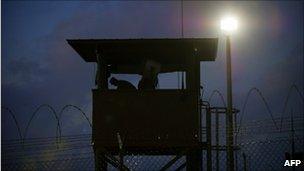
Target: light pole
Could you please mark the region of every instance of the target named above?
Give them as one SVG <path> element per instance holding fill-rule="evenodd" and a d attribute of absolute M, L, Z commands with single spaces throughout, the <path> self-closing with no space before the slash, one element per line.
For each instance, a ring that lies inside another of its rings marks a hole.
<path fill-rule="evenodd" d="M 221 28 L 226 34 L 226 49 L 227 79 L 227 104 L 226 125 L 226 136 L 227 156 L 227 170 L 232 171 L 234 170 L 234 151 L 233 146 L 234 142 L 233 137 L 233 113 L 232 108 L 233 110 L 232 91 L 232 78 L 231 69 L 232 71 L 231 64 L 231 51 L 230 38 L 230 34 L 237 29 L 237 21 L 235 18 L 231 17 L 227 17 L 221 20 Z"/>

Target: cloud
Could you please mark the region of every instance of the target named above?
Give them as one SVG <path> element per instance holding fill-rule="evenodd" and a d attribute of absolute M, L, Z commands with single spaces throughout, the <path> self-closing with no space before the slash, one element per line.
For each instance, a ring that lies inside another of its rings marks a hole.
<path fill-rule="evenodd" d="M 15 86 L 19 87 L 38 84 L 42 83 L 46 74 L 46 70 L 40 62 L 28 57 L 16 57 L 18 58 L 13 58 L 9 61 L 7 63 L 3 70 L 4 73 L 3 76 L 4 79 L 2 83 L 6 86 Z"/>

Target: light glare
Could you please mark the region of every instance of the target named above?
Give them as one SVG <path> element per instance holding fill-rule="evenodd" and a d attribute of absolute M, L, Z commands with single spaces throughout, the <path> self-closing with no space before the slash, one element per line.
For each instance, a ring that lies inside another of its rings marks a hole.
<path fill-rule="evenodd" d="M 238 24 L 236 19 L 232 17 L 227 17 L 221 20 L 221 29 L 225 31 L 230 32 L 235 31 L 237 28 L 237 24 Z"/>

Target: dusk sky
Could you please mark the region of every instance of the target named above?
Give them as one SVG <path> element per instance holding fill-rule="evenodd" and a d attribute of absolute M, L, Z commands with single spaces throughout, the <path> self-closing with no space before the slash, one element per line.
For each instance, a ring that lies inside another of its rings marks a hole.
<path fill-rule="evenodd" d="M 44 1 L 40 2 L 32 1 L 2 1 L 2 62 L 1 71 L 2 77 L 1 92 L 2 106 L 8 107 L 14 111 L 23 132 L 34 110 L 41 104 L 48 104 L 52 106 L 59 112 L 62 107 L 67 104 L 73 104 L 83 109 L 90 118 L 92 109 L 92 94 L 91 90 L 94 86 L 95 72 L 96 68 L 93 63 L 86 63 L 67 43 L 66 39 L 155 38 L 181 38 L 181 10 L 179 1 L 165 1 L 143 2 L 135 1 L 73 2 L 69 1 L 59 2 Z M 293 83 L 297 85 L 302 94 L 304 89 L 303 46 L 303 2 L 299 1 L 258 2 L 184 1 L 184 38 L 200 38 L 219 37 L 218 54 L 215 62 L 201 63 L 201 82 L 205 89 L 205 99 L 208 99 L 213 89 L 219 89 L 226 97 L 226 80 L 225 39 L 219 28 L 220 18 L 226 14 L 235 15 L 239 21 L 239 29 L 231 36 L 232 42 L 233 92 L 234 106 L 241 110 L 247 93 L 251 87 L 256 87 L 260 89 L 268 102 L 275 116 L 280 118 L 289 88 Z M 55 136 L 56 123 L 54 117 L 44 108 L 33 121 L 28 136 L 33 137 Z M 91 133 L 90 128 L 81 114 L 72 109 L 64 113 L 62 129 L 62 135 Z M 244 118 L 247 121 L 254 119 L 270 119 L 264 105 L 256 94 L 252 94 Z M 17 138 L 18 135 L 12 119 L 6 111 L 2 110 L 2 138 Z M 303 103 L 298 95 L 294 91 L 288 105 L 288 113 L 292 108 L 298 116 L 303 116 Z M 176 74 L 160 75 L 160 87 L 176 87 Z M 137 84 L 139 76 L 119 76 L 119 78 L 129 79 L 132 83 Z M 219 98 L 215 97 L 210 104 L 221 105 Z"/>

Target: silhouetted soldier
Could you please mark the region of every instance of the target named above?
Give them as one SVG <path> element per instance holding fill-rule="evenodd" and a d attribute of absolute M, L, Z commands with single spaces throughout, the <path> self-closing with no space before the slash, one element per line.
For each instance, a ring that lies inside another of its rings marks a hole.
<path fill-rule="evenodd" d="M 160 69 L 160 65 L 157 62 L 149 60 L 147 61 L 146 62 L 145 67 L 143 72 L 141 80 L 139 81 L 138 88 L 139 90 L 143 90 L 148 89 L 153 90 L 157 87 L 158 83 L 158 73 Z"/>
<path fill-rule="evenodd" d="M 123 80 L 119 80 L 114 77 L 112 77 L 110 81 L 111 84 L 117 87 L 117 90 L 137 90 L 135 86 L 131 83 L 127 81 Z"/>

